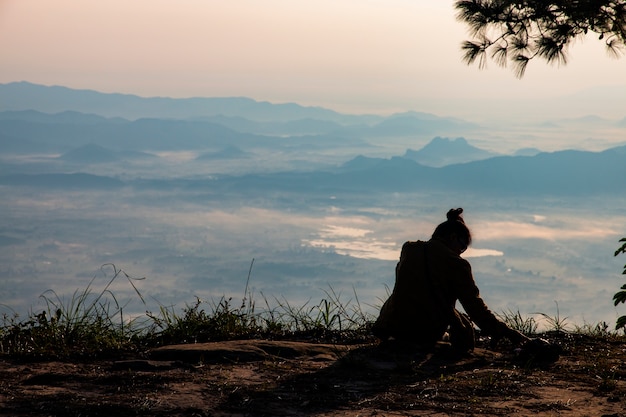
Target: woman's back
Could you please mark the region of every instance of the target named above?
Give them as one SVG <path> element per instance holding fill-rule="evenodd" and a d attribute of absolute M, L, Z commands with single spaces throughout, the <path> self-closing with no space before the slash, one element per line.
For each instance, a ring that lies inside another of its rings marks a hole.
<path fill-rule="evenodd" d="M 441 257 L 437 252 L 441 251 L 440 247 L 432 242 L 410 241 L 403 245 L 400 260 L 396 267 L 396 280 L 392 294 L 382 307 L 380 315 L 374 326 L 374 332 L 378 331 L 383 336 L 429 344 L 434 343 L 441 337 L 447 326 L 449 311 L 454 305 L 450 306 L 449 295 L 445 295 L 441 282 L 436 282 L 430 271 L 433 267 L 438 270 L 437 265 L 432 265 L 432 256 L 436 254 L 435 258 Z"/>

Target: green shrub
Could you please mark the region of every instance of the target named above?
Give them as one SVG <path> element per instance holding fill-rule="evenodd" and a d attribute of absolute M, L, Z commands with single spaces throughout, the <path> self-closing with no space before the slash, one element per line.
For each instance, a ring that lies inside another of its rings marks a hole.
<path fill-rule="evenodd" d="M 615 307 L 620 303 L 626 303 L 626 284 L 621 286 L 621 290 L 614 294 L 613 298 Z M 615 330 L 623 329 L 626 334 L 626 314 L 617 318 Z M 614 256 L 616 256 L 622 253 L 626 253 L 626 238 L 622 238 L 619 242 L 624 242 L 620 248 L 615 251 Z M 625 264 L 622 274 L 626 276 L 626 266 Z"/>

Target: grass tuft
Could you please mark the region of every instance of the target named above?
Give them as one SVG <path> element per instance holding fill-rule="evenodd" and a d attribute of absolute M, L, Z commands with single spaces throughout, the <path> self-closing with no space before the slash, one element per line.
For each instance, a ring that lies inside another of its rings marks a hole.
<path fill-rule="evenodd" d="M 240 305 L 234 305 L 232 298 L 222 297 L 216 300 L 205 301 L 198 298 L 179 312 L 175 306 L 160 305 L 158 311 L 132 318 L 123 316 L 124 308 L 110 288 L 117 279 L 125 279 L 145 306 L 144 298 L 134 284 L 135 279 L 111 264 L 103 265 L 104 272 L 112 271 L 112 276 L 100 292 L 93 291 L 95 276 L 84 290 L 76 290 L 68 300 L 49 289 L 41 295 L 46 307 L 39 313 L 31 312 L 25 321 L 16 316 L 4 314 L 0 319 L 0 354 L 16 357 L 41 358 L 91 358 L 143 351 L 152 347 L 171 344 L 193 343 L 253 338 L 302 340 L 331 343 L 361 343 L 375 341 L 370 330 L 375 317 L 364 311 L 354 287 L 352 296 L 348 297 L 330 287 L 319 302 L 314 303 L 310 300 L 301 305 L 293 305 L 283 298 L 269 299 L 260 293 L 262 307 L 257 307 L 256 295 L 248 290 L 254 259 L 250 266 L 244 294 Z M 530 336 L 536 335 L 540 323 L 533 317 L 509 310 L 498 315 L 508 326 Z M 615 336 L 607 323 L 574 325 L 574 333 L 608 339 Z M 537 313 L 548 326 L 547 332 L 566 333 L 570 326 L 566 317 L 561 317 L 557 303 L 556 315 Z"/>
<path fill-rule="evenodd" d="M 508 310 L 497 315 L 500 320 L 501 320 L 511 328 L 520 332 L 526 335 L 532 335 L 537 333 L 538 325 L 537 321 L 532 316 L 523 317 L 519 311 L 515 312 Z"/>
<path fill-rule="evenodd" d="M 126 278 L 141 301 L 145 303 L 143 297 L 134 284 L 135 279 L 110 263 L 101 268 L 112 268 L 113 274 L 101 292 L 95 292 L 93 288 L 95 276 L 85 290 L 76 290 L 68 300 L 51 290 L 47 290 L 41 296 L 47 306 L 41 313 L 31 312 L 26 320 L 20 321 L 16 313 L 10 316 L 6 314 L 0 319 L 0 354 L 16 357 L 45 358 L 98 357 L 145 349 L 162 345 L 256 338 L 273 339 L 303 339 L 315 341 L 338 342 L 371 340 L 369 329 L 373 318 L 363 311 L 355 291 L 354 297 L 346 300 L 332 288 L 326 291 L 323 299 L 314 304 L 307 302 L 301 306 L 294 306 L 284 299 L 274 299 L 273 303 L 263 296 L 263 307 L 258 311 L 254 294 L 248 291 L 252 263 L 241 305 L 235 307 L 231 298 L 222 297 L 217 300 L 204 301 L 199 298 L 178 312 L 175 306 L 160 305 L 157 312 L 146 311 L 145 315 L 130 319 L 123 314 L 124 307 L 110 289 L 115 280 Z"/>
<path fill-rule="evenodd" d="M 83 291 L 77 289 L 69 300 L 61 297 L 52 290 L 48 290 L 41 295 L 47 307 L 39 313 L 31 312 L 25 321 L 18 321 L 18 316 L 3 315 L 0 331 L 0 353 L 16 356 L 24 356 L 45 358 L 78 356 L 83 357 L 101 356 L 130 350 L 134 347 L 143 329 L 137 326 L 135 320 L 126 320 L 123 314 L 123 307 L 110 290 L 111 285 L 120 277 L 125 277 L 136 290 L 132 278 L 124 272 L 113 265 L 107 264 L 101 268 L 111 267 L 113 271 L 112 277 L 101 292 L 95 294 L 93 290 L 94 277 Z M 136 291 L 140 298 L 141 294 Z"/>

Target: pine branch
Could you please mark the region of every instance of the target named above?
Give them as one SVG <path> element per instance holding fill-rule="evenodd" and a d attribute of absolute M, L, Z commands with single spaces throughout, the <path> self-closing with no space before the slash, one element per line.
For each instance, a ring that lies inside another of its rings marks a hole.
<path fill-rule="evenodd" d="M 505 66 L 509 61 L 513 64 L 516 77 L 522 77 L 530 60 L 538 57 L 550 64 L 567 65 L 567 47 L 575 40 L 590 32 L 598 34 L 601 40 L 606 38 L 605 44 L 608 52 L 612 57 L 619 57 L 626 47 L 626 0 L 579 0 L 575 1 L 559 0 L 548 2 L 540 0 L 462 0 L 456 2 L 457 19 L 466 24 L 473 39 L 462 43 L 463 61 L 470 65 L 478 61 L 479 68 L 486 68 L 487 51 L 491 49 L 489 57 L 501 66 Z M 488 37 L 495 40 L 489 42 Z"/>

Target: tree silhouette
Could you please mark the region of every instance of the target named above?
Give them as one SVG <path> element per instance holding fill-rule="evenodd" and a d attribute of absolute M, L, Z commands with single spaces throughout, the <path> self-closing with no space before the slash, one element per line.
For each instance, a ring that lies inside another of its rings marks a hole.
<path fill-rule="evenodd" d="M 626 42 L 626 0 L 562 0 L 552 1 L 532 0 L 522 1 L 500 0 L 463 0 L 455 2 L 455 7 L 458 12 L 457 18 L 468 26 L 473 39 L 462 43 L 462 49 L 464 53 L 463 60 L 469 65 L 477 61 L 480 68 L 484 68 L 487 62 L 489 51 L 491 59 L 501 66 L 506 66 L 508 61 L 514 65 L 515 76 L 522 78 L 530 60 L 536 57 L 544 59 L 551 64 L 567 64 L 567 47 L 575 40 L 591 32 L 596 34 L 600 40 L 604 41 L 610 55 L 618 57 L 623 53 Z"/>

